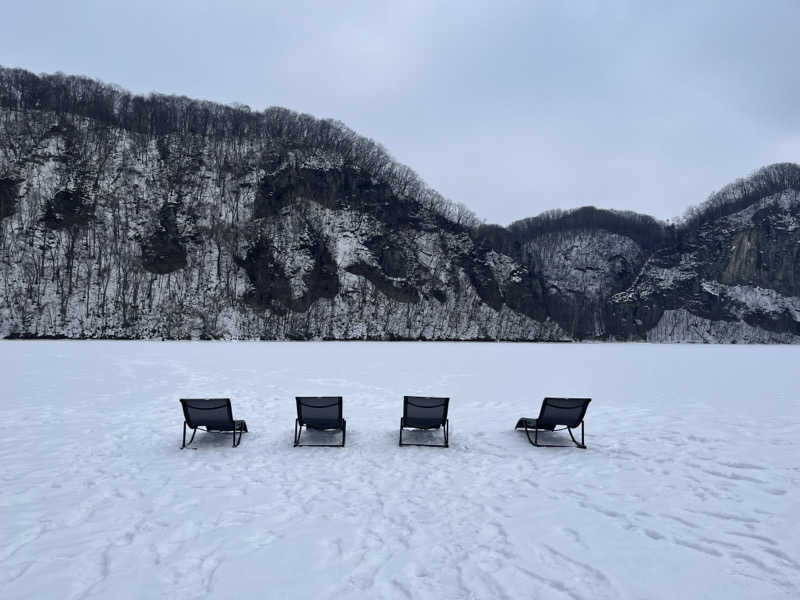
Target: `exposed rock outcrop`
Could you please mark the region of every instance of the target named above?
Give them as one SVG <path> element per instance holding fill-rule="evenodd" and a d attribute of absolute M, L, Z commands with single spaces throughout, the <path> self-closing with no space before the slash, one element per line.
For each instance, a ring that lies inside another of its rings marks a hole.
<path fill-rule="evenodd" d="M 462 206 L 444 200 L 375 143 L 358 136 L 341 124 L 274 108 L 259 112 L 163 96 L 137 97 L 87 79 L 60 76 L 38 77 L 20 70 L 0 70 L 0 337 L 146 338 L 533 340 L 625 340 L 719 342 L 800 342 L 800 165 L 775 164 L 723 189 L 676 226 L 646 216 L 586 207 L 569 212 L 554 211 L 504 227 L 481 224 Z"/>

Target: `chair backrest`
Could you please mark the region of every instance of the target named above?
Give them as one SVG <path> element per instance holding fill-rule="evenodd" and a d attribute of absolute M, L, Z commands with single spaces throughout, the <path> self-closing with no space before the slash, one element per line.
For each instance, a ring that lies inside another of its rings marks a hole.
<path fill-rule="evenodd" d="M 232 412 L 231 402 L 229 398 L 213 398 L 211 399 L 179 399 L 182 405 L 186 423 L 193 428 L 201 426 L 209 428 L 224 426 L 232 427 L 234 423 Z"/>
<path fill-rule="evenodd" d="M 342 397 L 296 397 L 297 409 L 297 417 L 300 424 L 324 424 L 337 425 L 341 423 L 342 419 Z"/>
<path fill-rule="evenodd" d="M 582 422 L 591 398 L 544 398 L 539 415 L 537 419 L 537 426 L 555 426 L 560 425 L 572 428 L 577 427 Z"/>
<path fill-rule="evenodd" d="M 404 396 L 403 413 L 404 419 L 408 421 L 433 422 L 439 422 L 443 425 L 447 419 L 449 400 L 447 397 L 428 397 Z"/>

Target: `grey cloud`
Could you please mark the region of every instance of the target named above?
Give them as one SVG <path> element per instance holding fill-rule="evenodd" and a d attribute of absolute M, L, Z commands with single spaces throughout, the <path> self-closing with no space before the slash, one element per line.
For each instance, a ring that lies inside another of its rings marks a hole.
<path fill-rule="evenodd" d="M 730 181 L 770 162 L 800 160 L 800 70 L 795 66 L 800 52 L 800 5 L 795 0 L 756 2 L 471 2 L 338 3 L 194 2 L 174 3 L 150 0 L 136 3 L 31 1 L 6 8 L 0 28 L 0 63 L 41 72 L 60 71 L 97 77 L 140 93 L 158 91 L 226 102 L 243 102 L 255 108 L 277 105 L 339 120 L 380 143 L 443 194 L 466 204 L 487 221 L 505 223 L 547 210 L 587 204 L 645 212 L 661 218 L 674 217 Z"/>

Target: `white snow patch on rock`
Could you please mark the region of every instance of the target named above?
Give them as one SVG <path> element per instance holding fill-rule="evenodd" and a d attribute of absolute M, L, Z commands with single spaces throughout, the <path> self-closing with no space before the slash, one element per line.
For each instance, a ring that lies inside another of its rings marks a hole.
<path fill-rule="evenodd" d="M 684 309 L 665 310 L 656 326 L 647 332 L 647 341 L 651 342 L 731 344 L 744 339 L 753 344 L 796 344 L 800 343 L 800 337 L 789 333 L 778 333 L 765 330 L 748 324 L 742 321 L 713 321 L 694 314 Z"/>

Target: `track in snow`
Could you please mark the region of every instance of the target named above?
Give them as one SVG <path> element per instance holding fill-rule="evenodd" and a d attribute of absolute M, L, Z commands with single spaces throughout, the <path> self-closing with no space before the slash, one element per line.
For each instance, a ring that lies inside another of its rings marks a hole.
<path fill-rule="evenodd" d="M 589 599 L 702 597 L 778 599 L 800 595 L 800 528 L 797 524 L 800 441 L 800 347 L 386 343 L 3 342 L 0 346 L 5 385 L 0 418 L 6 426 L 0 441 L 3 517 L 0 521 L 0 582 L 3 598 L 227 598 L 239 594 L 291 598 L 552 598 Z M 543 395 L 592 396 L 586 420 L 588 449 L 534 448 L 512 428 L 518 416 L 535 416 Z M 348 429 L 347 448 L 291 448 L 295 395 L 343 395 Z M 231 396 L 236 417 L 246 419 L 250 430 L 236 450 L 228 438 L 199 434 L 192 450 L 179 451 L 181 418 L 178 397 Z M 396 447 L 403 394 L 450 395 L 451 448 Z"/>

